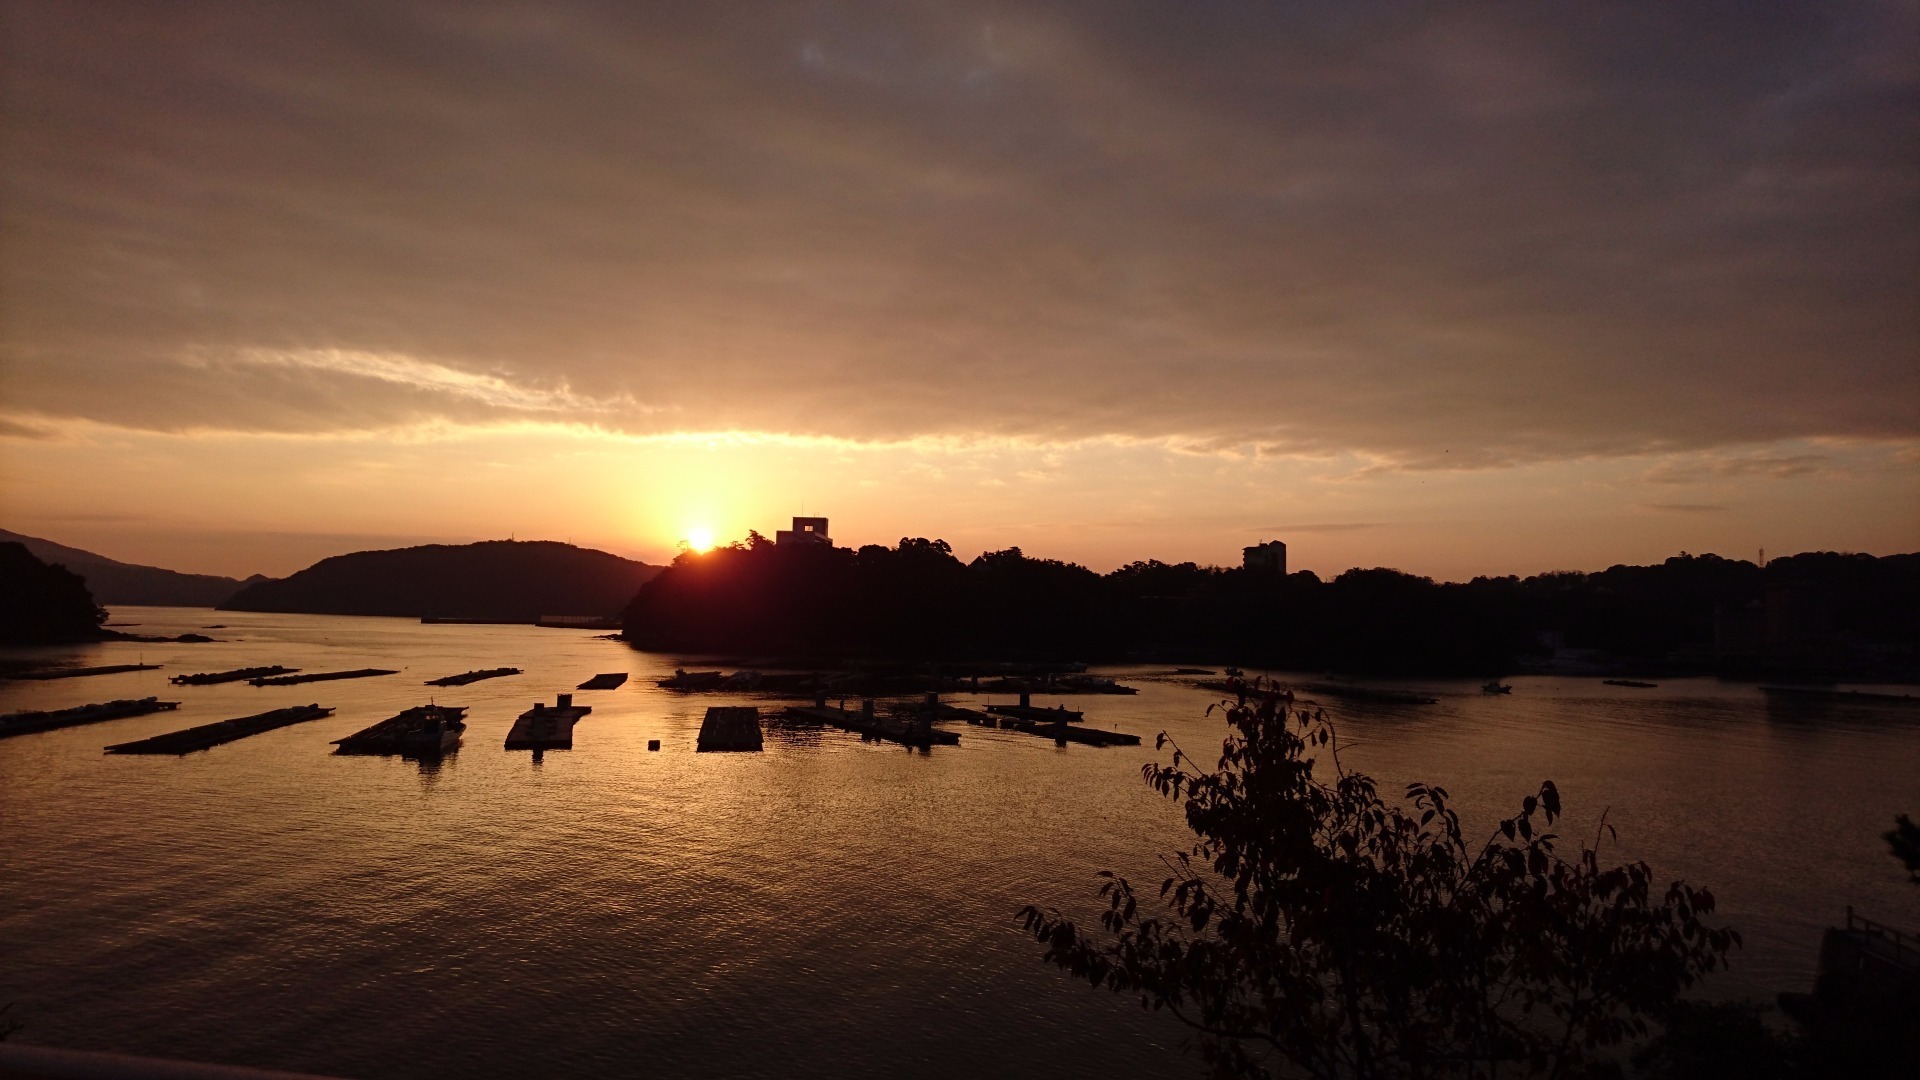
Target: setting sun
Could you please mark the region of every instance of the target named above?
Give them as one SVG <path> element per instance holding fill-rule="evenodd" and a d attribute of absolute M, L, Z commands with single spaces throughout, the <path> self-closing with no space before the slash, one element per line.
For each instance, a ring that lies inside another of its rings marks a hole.
<path fill-rule="evenodd" d="M 714 535 L 711 527 L 702 525 L 690 527 L 687 532 L 685 542 L 691 550 L 698 552 L 704 552 L 712 548 L 714 543 Z"/>

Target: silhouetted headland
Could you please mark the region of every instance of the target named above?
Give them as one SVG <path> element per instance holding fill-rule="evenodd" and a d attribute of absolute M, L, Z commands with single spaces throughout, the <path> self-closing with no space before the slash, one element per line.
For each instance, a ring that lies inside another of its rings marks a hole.
<path fill-rule="evenodd" d="M 97 604 L 83 577 L 66 568 L 41 561 L 20 542 L 0 542 L 0 645 L 40 645 L 111 641 L 165 642 L 207 642 L 215 639 L 192 633 L 171 637 L 128 634 L 105 627 L 106 611 Z M 108 673 L 106 668 L 40 669 L 30 661 L 5 663 L 9 678 L 55 678 Z M 129 670 L 121 664 L 112 670 Z"/>
<path fill-rule="evenodd" d="M 18 542 L 0 542 L 0 594 L 7 598 L 0 606 L 0 644 L 18 645 L 51 644 L 102 640 L 111 633 L 101 628 L 107 613 L 96 604 L 83 578 L 64 567 L 47 565 Z"/>
<path fill-rule="evenodd" d="M 252 584 L 220 606 L 222 610 L 322 614 L 396 616 L 532 623 L 544 616 L 611 615 L 661 569 L 604 552 L 551 541 L 488 541 L 465 545 L 434 545 L 347 554 L 326 559 L 286 578 Z"/>
<path fill-rule="evenodd" d="M 788 658 L 814 663 L 860 657 L 959 663 L 983 660 L 1210 660 L 1277 668 L 1399 675 L 1496 675 L 1522 670 L 1591 674 L 1682 673 L 1898 680 L 1915 677 L 1920 662 L 1920 556 L 1810 553 L 1756 563 L 1685 553 L 1661 564 L 1444 583 L 1386 568 L 1349 570 L 1330 581 L 1259 565 L 1225 568 L 1137 561 L 1106 574 L 1007 548 L 962 563 L 944 541 L 907 537 L 894 547 L 775 543 L 755 534 L 745 543 L 681 557 L 641 588 L 626 610 L 624 637 L 638 649 Z"/>

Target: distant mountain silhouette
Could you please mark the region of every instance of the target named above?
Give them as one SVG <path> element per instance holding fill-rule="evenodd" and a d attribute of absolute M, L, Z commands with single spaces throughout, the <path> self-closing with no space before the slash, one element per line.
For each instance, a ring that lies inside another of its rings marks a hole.
<path fill-rule="evenodd" d="M 252 584 L 219 606 L 224 610 L 532 621 L 544 615 L 612 615 L 618 613 L 641 586 L 661 569 L 600 551 L 552 541 L 488 541 L 465 545 L 430 545 L 390 550 L 364 551 L 328 558 L 286 578 Z"/>
<path fill-rule="evenodd" d="M 62 566 L 83 578 L 96 603 L 107 605 L 133 605 L 214 607 L 224 602 L 249 582 L 267 579 L 251 578 L 246 582 L 223 576 L 188 574 L 151 566 L 124 563 L 86 550 L 69 547 L 44 539 L 0 530 L 0 542 L 18 542 L 42 562 Z"/>
<path fill-rule="evenodd" d="M 0 594 L 8 598 L 0 607 L 0 644 L 48 644 L 94 640 L 103 637 L 100 624 L 106 615 L 89 594 L 85 581 L 72 571 L 44 563 L 19 542 L 0 542 Z"/>

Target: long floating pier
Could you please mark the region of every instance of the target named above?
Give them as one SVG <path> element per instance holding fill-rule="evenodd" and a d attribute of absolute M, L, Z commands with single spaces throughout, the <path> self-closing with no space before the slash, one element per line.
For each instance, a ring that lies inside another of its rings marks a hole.
<path fill-rule="evenodd" d="M 140 715 L 178 708 L 179 702 L 161 701 L 152 696 L 141 699 L 121 700 L 50 711 L 24 711 L 0 716 L 0 738 L 50 730 Z"/>
<path fill-rule="evenodd" d="M 987 715 L 978 719 L 968 718 L 969 722 L 1053 739 L 1057 742 L 1072 742 L 1097 746 L 1141 745 L 1140 736 L 1110 730 L 1081 726 L 1077 722 L 1083 719 L 1083 713 L 1059 707 L 1049 709 L 1023 704 L 1017 705 L 986 705 Z"/>
<path fill-rule="evenodd" d="M 149 665 L 142 663 L 129 665 L 115 665 L 30 671 L 5 675 L 0 678 L 20 680 L 42 681 L 115 674 L 127 672 L 153 670 L 159 669 L 162 665 Z"/>
<path fill-rule="evenodd" d="M 285 708 L 168 733 L 137 741 L 109 746 L 104 751 L 111 754 L 182 755 L 241 739 L 275 729 L 332 715 L 335 709 L 310 704 Z"/>
<path fill-rule="evenodd" d="M 832 707 L 819 703 L 812 706 L 789 706 L 784 713 L 789 718 L 818 722 L 860 733 L 863 737 L 883 739 L 921 748 L 927 748 L 933 745 L 956 745 L 960 741 L 957 733 L 934 728 L 929 717 L 915 719 L 875 716 L 872 703 L 868 698 L 859 712 Z"/>
<path fill-rule="evenodd" d="M 1040 722 L 1061 722 L 1072 723 L 1082 721 L 1083 713 L 1076 710 L 1068 710 L 1063 706 L 1052 708 L 1033 707 L 1024 701 L 1017 705 L 986 705 L 985 711 L 992 714 L 1011 717 L 1022 720 Z"/>
<path fill-rule="evenodd" d="M 334 740 L 337 755 L 395 755 L 435 757 L 458 747 L 465 724 L 466 707 L 427 705 L 411 708 L 345 738 Z"/>
<path fill-rule="evenodd" d="M 1070 742 L 1096 746 L 1139 746 L 1142 740 L 1139 736 L 1120 732 L 1071 724 L 1061 720 L 1050 721 L 1009 718 L 999 724 L 1000 728 L 1052 739 L 1059 743 Z"/>
<path fill-rule="evenodd" d="M 617 673 L 605 673 L 597 674 L 579 685 L 576 689 L 583 690 L 615 689 L 625 684 L 628 680 L 630 674 L 623 672 Z"/>
<path fill-rule="evenodd" d="M 383 676 L 397 674 L 397 670 L 368 668 L 351 670 L 290 675 L 271 677 L 258 677 L 248 680 L 250 685 L 263 687 L 293 685 L 311 682 L 328 681 Z"/>
<path fill-rule="evenodd" d="M 275 665 L 252 667 L 219 672 L 207 672 L 173 676 L 169 681 L 176 685 L 211 685 L 284 675 L 296 672 L 301 669 Z"/>
<path fill-rule="evenodd" d="M 505 667 L 490 669 L 469 671 L 464 673 L 426 681 L 423 685 L 434 686 L 462 686 L 488 679 L 521 674 L 522 670 L 517 668 Z"/>
<path fill-rule="evenodd" d="M 592 711 L 591 707 L 572 705 L 572 694 L 559 694 L 555 706 L 549 707 L 542 703 L 536 703 L 533 708 L 519 716 L 505 741 L 505 750 L 520 750 L 571 749 L 573 728 L 580 719 Z"/>

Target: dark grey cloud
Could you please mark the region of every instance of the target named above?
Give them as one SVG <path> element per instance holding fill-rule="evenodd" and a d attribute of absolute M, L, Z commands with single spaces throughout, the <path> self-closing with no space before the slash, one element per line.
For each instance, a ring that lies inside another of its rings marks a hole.
<path fill-rule="evenodd" d="M 1920 10 L 1909 4 L 1492 6 L 1205 4 L 989 5 L 179 4 L 122 6 L 6 3 L 0 117 L 0 405 L 17 416 L 82 417 L 145 428 L 325 431 L 417 422 L 561 418 L 637 432 L 739 428 L 881 439 L 952 433 L 1061 439 L 1116 435 L 1255 452 L 1361 451 L 1406 464 L 1463 466 L 1834 436 L 1913 440 L 1920 420 Z"/>

